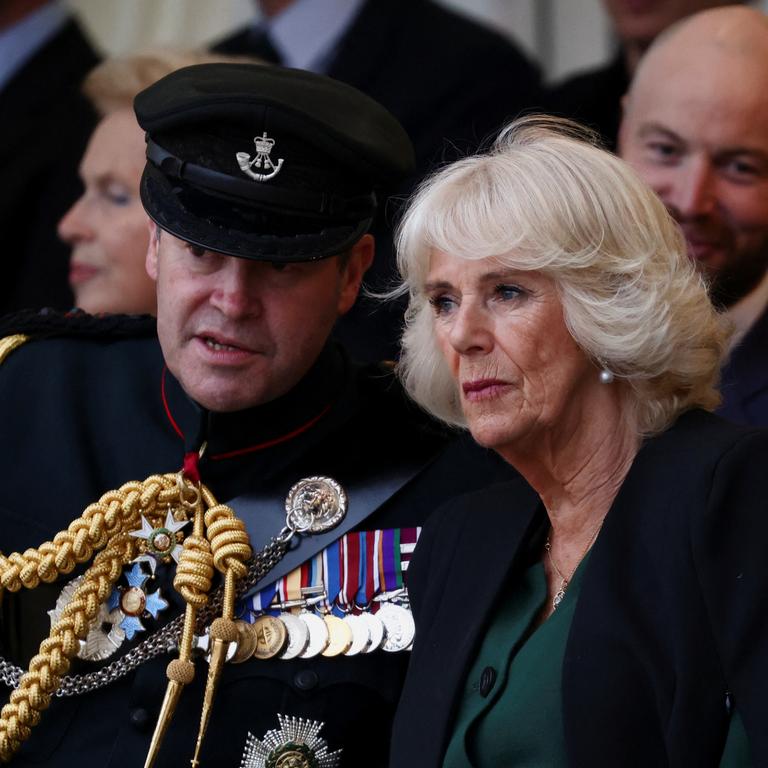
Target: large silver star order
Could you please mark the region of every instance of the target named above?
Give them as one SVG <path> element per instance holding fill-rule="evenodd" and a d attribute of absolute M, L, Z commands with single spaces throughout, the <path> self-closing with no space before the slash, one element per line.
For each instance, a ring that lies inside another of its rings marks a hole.
<path fill-rule="evenodd" d="M 280 728 L 269 730 L 261 741 L 249 732 L 240 768 L 307 768 L 336 768 L 339 764 L 342 749 L 329 753 L 326 741 L 318 735 L 324 723 L 277 714 Z"/>
<path fill-rule="evenodd" d="M 104 660 L 110 657 L 120 646 L 125 638 L 125 633 L 119 625 L 123 618 L 122 613 L 118 610 L 110 610 L 105 602 L 99 606 L 99 611 L 96 617 L 90 622 L 86 638 L 80 641 L 80 646 L 77 656 L 86 660 Z M 54 609 L 48 611 L 52 626 L 58 621 L 65 607 L 71 600 L 77 588 L 82 584 L 84 577 L 79 576 L 69 582 L 64 586 Z"/>
<path fill-rule="evenodd" d="M 179 532 L 189 521 L 175 521 L 170 509 L 167 513 L 164 526 L 155 527 L 142 515 L 142 526 L 140 530 L 130 532 L 131 537 L 146 540 L 146 553 L 136 558 L 136 562 L 147 562 L 154 576 L 158 561 L 163 562 L 168 562 L 172 559 L 178 563 L 182 548 Z"/>

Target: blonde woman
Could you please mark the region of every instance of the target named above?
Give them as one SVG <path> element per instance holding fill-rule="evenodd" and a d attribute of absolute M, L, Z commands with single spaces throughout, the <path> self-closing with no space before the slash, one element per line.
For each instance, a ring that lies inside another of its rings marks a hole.
<path fill-rule="evenodd" d="M 765 563 L 768 511 L 764 491 L 768 452 L 767 433 L 733 426 L 708 413 L 720 402 L 716 386 L 725 335 L 675 225 L 658 199 L 620 160 L 599 149 L 574 124 L 531 117 L 506 129 L 490 152 L 450 165 L 425 182 L 406 212 L 399 234 L 400 267 L 410 299 L 401 375 L 412 396 L 440 419 L 468 428 L 478 443 L 496 450 L 523 477 L 455 500 L 436 513 L 425 530 L 409 572 L 409 590 L 417 626 L 416 642 L 393 737 L 392 766 L 424 768 L 478 766 L 736 766 L 768 764 L 764 683 L 768 676 L 768 569 Z"/>

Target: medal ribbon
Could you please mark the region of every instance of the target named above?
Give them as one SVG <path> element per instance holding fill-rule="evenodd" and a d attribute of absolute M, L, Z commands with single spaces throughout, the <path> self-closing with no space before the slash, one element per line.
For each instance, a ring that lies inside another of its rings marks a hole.
<path fill-rule="evenodd" d="M 354 607 L 354 602 L 358 594 L 362 580 L 361 538 L 366 534 L 353 532 L 345 535 L 341 542 L 341 561 L 342 565 L 341 588 L 338 599 L 338 603 L 343 613 L 350 613 Z"/>
<path fill-rule="evenodd" d="M 339 594 L 341 588 L 340 539 L 331 543 L 323 552 L 323 564 L 324 580 L 326 592 L 326 599 L 322 602 L 323 607 L 326 612 L 332 612 L 336 615 L 343 616 L 343 613 L 336 604 L 336 600 Z"/>

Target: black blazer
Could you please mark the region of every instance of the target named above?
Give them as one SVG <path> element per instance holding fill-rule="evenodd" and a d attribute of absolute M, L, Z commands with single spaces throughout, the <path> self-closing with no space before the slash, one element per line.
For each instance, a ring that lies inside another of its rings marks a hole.
<path fill-rule="evenodd" d="M 768 307 L 733 351 L 722 371 L 721 389 L 724 401 L 718 410 L 718 414 L 732 421 L 760 426 L 768 426 Z"/>
<path fill-rule="evenodd" d="M 67 309 L 72 306 L 72 295 L 68 283 L 69 248 L 57 238 L 56 228 L 58 221 L 83 191 L 77 171 L 89 137 L 96 122 L 95 112 L 79 91 L 84 77 L 98 62 L 98 57 L 76 23 L 71 20 L 40 49 L 35 53 L 0 92 L 0 224 L 4 239 L 0 278 L 0 314 L 26 307 L 54 306 Z"/>
<path fill-rule="evenodd" d="M 764 501 L 768 446 L 768 432 L 734 426 L 702 411 L 692 411 L 661 436 L 648 440 L 637 456 L 610 511 L 588 561 L 569 637 L 562 672 L 564 731 L 569 766 L 715 767 L 719 764 L 733 706 L 739 711 L 747 730 L 754 766 L 768 766 L 768 564 L 768 504 Z M 440 767 L 455 715 L 456 699 L 503 585 L 538 554 L 548 526 L 539 498 L 521 479 L 458 498 L 434 515 L 423 535 L 409 571 L 409 589 L 417 625 L 417 638 L 393 733 L 392 767 Z"/>

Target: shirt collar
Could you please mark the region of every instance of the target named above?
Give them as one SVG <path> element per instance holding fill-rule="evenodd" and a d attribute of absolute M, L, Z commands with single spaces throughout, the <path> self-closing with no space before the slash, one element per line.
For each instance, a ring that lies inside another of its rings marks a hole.
<path fill-rule="evenodd" d="M 731 323 L 734 331 L 729 343 L 729 350 L 733 349 L 744 337 L 762 314 L 768 304 L 768 270 L 764 276 L 752 291 L 727 310 L 726 316 Z"/>
<path fill-rule="evenodd" d="M 7 84 L 35 53 L 55 35 L 68 19 L 68 13 L 60 2 L 51 2 L 0 32 L 0 89 L 4 88 Z"/>
<path fill-rule="evenodd" d="M 336 46 L 362 7 L 364 0 L 297 0 L 284 11 L 271 19 L 261 19 L 258 24 L 259 29 L 268 33 L 272 44 L 280 55 L 284 66 L 312 71 L 318 73 L 324 73 L 332 58 Z"/>

